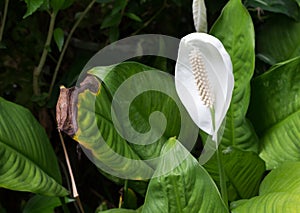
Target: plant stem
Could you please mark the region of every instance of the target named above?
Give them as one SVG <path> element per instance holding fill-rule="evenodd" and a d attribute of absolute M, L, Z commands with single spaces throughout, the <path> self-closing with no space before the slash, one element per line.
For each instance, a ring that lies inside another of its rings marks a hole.
<path fill-rule="evenodd" d="M 53 89 L 57 76 L 59 70 L 64 56 L 67 48 L 71 39 L 73 35 L 73 34 L 79 25 L 81 21 L 82 21 L 84 17 L 92 7 L 96 0 L 92 0 L 90 3 L 81 14 L 80 16 L 75 23 L 72 28 L 69 34 L 63 47 L 62 51 L 60 55 L 57 63 L 55 69 L 50 86 L 48 93 L 48 98 L 49 98 L 53 90 Z"/>
<path fill-rule="evenodd" d="M 217 152 L 216 153 L 218 166 L 219 176 L 220 182 L 221 196 L 226 207 L 228 210 L 228 199 L 226 182 L 225 173 L 223 162 L 222 155 L 221 147 L 219 145 L 218 140 L 220 140 L 217 136 L 217 141 L 215 141 L 216 148 Z M 212 119 L 213 128 L 213 132 L 215 132 L 215 113 L 214 108 L 210 108 L 210 111 Z"/>
<path fill-rule="evenodd" d="M 221 195 L 224 202 L 228 210 L 228 197 L 227 192 L 226 179 L 225 172 L 223 164 L 222 152 L 220 148 L 220 146 L 218 146 L 217 151 L 217 156 L 218 168 L 220 180 Z"/>
<path fill-rule="evenodd" d="M 76 185 L 72 170 L 70 162 L 68 155 L 63 138 L 61 133 L 59 129 L 58 131 L 59 135 L 62 145 L 66 161 L 69 172 L 70 177 L 71 181 L 73 197 L 75 198 L 77 203 L 79 207 L 81 212 L 84 213 L 84 212 L 79 196 Z"/>
<path fill-rule="evenodd" d="M 8 10 L 9 0 L 5 0 L 5 2 L 3 16 L 0 29 L 0 43 L 2 40 L 4 31 L 6 20 Z"/>
<path fill-rule="evenodd" d="M 124 185 L 123 199 L 123 203 L 124 202 L 122 206 L 126 208 L 128 207 L 128 181 L 126 178 Z"/>
<path fill-rule="evenodd" d="M 33 73 L 33 91 L 34 95 L 40 95 L 41 93 L 39 85 L 39 78 L 45 63 L 50 46 L 53 35 L 54 27 L 57 13 L 56 12 L 52 12 L 50 15 L 50 22 L 47 36 L 43 51 L 38 65 L 34 70 Z"/>

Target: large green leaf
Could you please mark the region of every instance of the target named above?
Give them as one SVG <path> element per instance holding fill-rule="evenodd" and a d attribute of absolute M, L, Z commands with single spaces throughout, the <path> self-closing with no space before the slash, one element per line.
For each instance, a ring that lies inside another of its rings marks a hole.
<path fill-rule="evenodd" d="M 224 132 L 221 141 L 221 148 L 223 151 L 223 162 L 225 169 L 225 174 L 227 178 L 228 194 L 229 200 L 234 200 L 238 198 L 248 198 L 257 194 L 258 190 L 258 186 L 265 169 L 264 164 L 258 156 L 258 139 L 255 132 L 250 123 L 245 117 L 248 108 L 250 96 L 250 83 L 254 70 L 254 32 L 251 18 L 247 11 L 242 4 L 240 0 L 230 0 L 224 8 L 221 15 L 211 29 L 211 33 L 220 39 L 231 57 L 235 81 L 234 89 L 230 106 L 226 116 Z M 216 155 L 204 166 L 213 177 L 218 184 L 219 178 L 219 171 Z M 211 138 L 201 137 L 205 141 Z"/>
<path fill-rule="evenodd" d="M 257 55 L 260 59 L 269 64 L 273 65 L 276 63 L 291 59 L 291 58 L 296 57 L 300 55 L 300 41 L 299 37 L 300 31 L 300 23 L 286 17 L 282 16 L 274 16 L 266 21 L 257 33 Z"/>
<path fill-rule="evenodd" d="M 225 173 L 227 177 L 228 199 L 231 201 L 238 199 L 245 198 L 249 198 L 257 195 L 260 183 L 265 171 L 265 166 L 264 161 L 260 159 L 256 153 L 247 151 L 243 151 L 232 147 L 228 147 L 222 154 L 222 158 L 224 162 L 224 167 Z M 211 161 L 204 165 L 205 169 L 210 173 L 217 184 L 219 185 L 218 164 L 217 166 L 216 156 L 214 156 Z"/>
<path fill-rule="evenodd" d="M 122 176 L 122 174 L 136 174 L 136 179 L 139 179 L 139 174 L 137 174 L 138 169 L 140 166 L 138 162 L 140 158 L 132 149 L 129 144 L 127 144 L 126 140 L 121 137 L 116 130 L 112 121 L 110 104 L 111 100 L 109 94 L 104 87 L 101 86 L 100 93 L 96 94 L 88 89 L 78 94 L 78 114 L 76 120 L 78 125 L 78 129 L 74 137 L 75 140 L 79 142 L 82 146 L 90 152 L 90 158 L 98 167 L 106 172 L 115 176 Z M 153 173 L 152 168 L 140 161 L 146 175 Z M 109 168 L 105 169 L 101 165 L 97 165 L 97 162 L 102 163 Z M 122 158 L 124 157 L 137 161 L 126 161 Z"/>
<path fill-rule="evenodd" d="M 20 106 L 0 98 L 0 187 L 21 191 L 28 191 L 45 195 L 54 196 L 64 196 L 68 194 L 67 190 L 61 186 L 61 177 L 56 157 L 50 143 L 44 130 L 28 110 Z"/>
<path fill-rule="evenodd" d="M 293 18 L 298 21 L 300 17 L 299 8 L 297 1 L 300 1 L 298 0 L 246 0 L 244 4 L 248 7 L 258 8 L 267 11 L 269 11 L 277 13 L 281 13 Z"/>
<path fill-rule="evenodd" d="M 104 167 L 98 166 L 106 172 L 116 176 L 123 175 L 136 176 L 135 180 L 145 177 L 151 177 L 154 168 L 158 161 L 156 158 L 160 156 L 160 151 L 162 146 L 169 137 L 178 136 L 184 143 L 193 145 L 197 137 L 198 129 L 192 121 L 179 100 L 174 85 L 174 80 L 170 75 L 141 64 L 131 62 L 127 62 L 116 65 L 103 67 L 96 67 L 88 72 L 90 74 L 82 84 L 80 88 L 76 89 L 74 93 L 78 103 L 76 109 L 77 114 L 75 126 L 78 126 L 73 137 L 89 151 L 88 155 L 95 162 L 101 162 Z M 85 81 L 88 82 L 92 77 L 94 84 L 83 85 Z M 127 111 L 123 111 L 124 103 L 130 105 Z M 127 136 L 132 136 L 133 131 L 133 138 L 137 144 L 133 143 Z M 113 96 L 116 104 L 112 106 Z M 117 92 L 120 98 L 115 98 Z M 152 137 L 158 134 L 157 139 Z M 157 111 L 164 115 L 163 118 Z M 129 122 L 125 119 L 127 115 Z M 121 137 L 120 131 L 124 133 Z M 92 87 L 96 87 L 94 92 Z M 160 116 L 158 120 L 156 116 Z"/>
<path fill-rule="evenodd" d="M 271 68 L 269 71 L 255 79 L 252 86 L 253 89 L 250 108 L 249 109 L 249 116 L 251 119 L 260 136 L 261 148 L 260 157 L 265 160 L 268 169 L 276 168 L 281 162 L 288 161 L 295 161 L 300 160 L 300 154 L 299 150 L 300 142 L 300 84 L 300 57 L 288 61 L 277 65 Z"/>
<path fill-rule="evenodd" d="M 288 162 L 284 163 L 279 167 L 278 168 L 271 171 L 266 177 L 263 181 L 260 187 L 259 194 L 262 195 L 269 193 L 276 192 L 285 192 L 299 194 L 300 190 L 300 163 L 299 161 L 297 162 Z"/>
<path fill-rule="evenodd" d="M 225 146 L 231 146 L 248 151 L 257 151 L 257 144 L 258 142 L 257 137 L 250 123 L 245 117 L 248 108 L 250 96 L 250 80 L 252 77 L 254 70 L 254 31 L 251 18 L 247 11 L 242 4 L 240 0 L 230 0 L 223 10 L 221 15 L 213 26 L 210 33 L 220 39 L 231 57 L 235 81 L 231 104 L 226 116 L 226 124 L 221 144 Z"/>
<path fill-rule="evenodd" d="M 53 213 L 55 208 L 62 205 L 60 198 L 56 197 L 49 197 L 40 195 L 36 195 L 30 199 L 26 204 L 23 209 L 22 213 Z M 74 201 L 73 199 L 65 198 L 64 197 L 65 202 L 64 200 L 65 203 L 69 203 Z"/>
<path fill-rule="evenodd" d="M 160 175 L 150 180 L 145 202 L 142 211 L 143 213 L 162 212 L 160 213 L 197 212 L 228 212 L 221 198 L 217 188 L 210 176 L 206 171 L 197 161 L 175 138 L 171 138 L 165 144 L 161 152 L 162 156 L 166 154 L 172 157 L 162 158 L 157 169 L 154 174 L 160 174 L 168 169 L 174 163 L 181 160 L 181 156 L 187 156 L 175 169 L 163 175 Z"/>
<path fill-rule="evenodd" d="M 300 166 L 300 162 L 286 162 L 276 169 L 270 172 L 263 181 L 260 188 L 259 196 L 253 198 L 248 200 L 243 200 L 232 203 L 231 207 L 233 208 L 232 212 L 235 213 L 254 213 L 259 212 L 264 213 L 275 212 L 279 213 L 300 212 L 300 204 L 299 206 L 300 198 L 299 194 L 300 190 L 300 180 L 299 176 Z"/>

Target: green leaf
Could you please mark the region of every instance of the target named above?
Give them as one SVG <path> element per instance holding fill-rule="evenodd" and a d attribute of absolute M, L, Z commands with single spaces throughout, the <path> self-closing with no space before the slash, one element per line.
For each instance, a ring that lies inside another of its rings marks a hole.
<path fill-rule="evenodd" d="M 252 91 L 251 104 L 249 110 L 249 116 L 252 120 L 253 124 L 260 136 L 261 149 L 260 156 L 266 163 L 268 169 L 276 168 L 281 163 L 285 161 L 296 161 L 300 160 L 300 155 L 299 148 L 300 144 L 299 140 L 300 134 L 300 88 L 299 84 L 300 80 L 300 57 L 278 64 L 265 73 L 254 79 L 252 86 Z"/>
<path fill-rule="evenodd" d="M 280 192 L 281 193 L 271 193 L 253 198 L 246 202 L 245 202 L 241 205 L 240 205 L 236 207 L 233 203 L 233 207 L 234 209 L 230 212 L 235 213 L 269 213 L 273 212 L 280 213 L 295 213 L 300 212 L 300 208 L 299 203 L 300 199 L 300 195 Z"/>
<path fill-rule="evenodd" d="M 211 29 L 211 34 L 219 38 L 228 52 L 232 60 L 235 82 L 232 100 L 226 116 L 226 123 L 222 139 L 221 144 L 226 147 L 230 146 L 241 149 L 241 150 L 257 152 L 258 139 L 250 123 L 245 117 L 248 108 L 250 96 L 250 83 L 254 70 L 254 32 L 252 20 L 249 14 L 242 4 L 240 0 L 230 0 L 224 8 L 221 15 Z"/>
<path fill-rule="evenodd" d="M 259 194 L 262 195 L 269 193 L 276 192 L 285 192 L 299 194 L 300 192 L 300 163 L 299 161 L 297 162 L 286 162 L 276 169 L 272 170 L 266 177 L 263 181 L 260 188 Z"/>
<path fill-rule="evenodd" d="M 257 47 L 258 57 L 265 62 L 273 66 L 276 63 L 291 59 L 291 58 L 296 57 L 300 55 L 300 42 L 299 38 L 300 30 L 300 23 L 283 16 L 275 16 L 266 21 L 257 33 Z"/>
<path fill-rule="evenodd" d="M 124 188 L 123 194 L 124 194 L 123 198 L 123 202 L 121 207 L 131 209 L 136 209 L 138 207 L 137 204 L 137 197 L 135 193 L 131 188 L 127 188 L 127 189 L 126 193 L 124 187 L 123 190 Z"/>
<path fill-rule="evenodd" d="M 123 15 L 121 11 L 123 11 L 125 8 L 128 2 L 129 1 L 119 0 L 115 0 L 114 3 L 113 8 L 110 14 L 104 18 L 104 19 L 100 28 L 101 29 L 103 29 L 111 27 L 118 27 L 118 26 L 120 23 Z"/>
<path fill-rule="evenodd" d="M 57 12 L 63 8 L 65 3 L 65 0 L 50 0 L 50 5 L 53 9 L 53 11 L 57 13 Z"/>
<path fill-rule="evenodd" d="M 44 130 L 28 110 L 20 106 L 0 98 L 0 180 L 0 187 L 21 191 L 28 191 L 45 195 L 54 196 L 64 196 L 68 194 L 67 190 L 61 186 L 61 177 L 56 157 L 48 138 Z"/>
<path fill-rule="evenodd" d="M 286 213 L 287 212 L 300 212 L 300 207 L 299 203 L 300 199 L 299 193 L 300 191 L 300 181 L 299 176 L 300 166 L 300 162 L 288 162 L 282 164 L 282 165 L 268 174 L 261 184 L 260 189 L 259 196 L 253 198 L 248 200 L 244 200 L 236 202 L 233 202 L 231 206 L 233 210 L 231 211 L 234 213 L 243 213 L 270 212 Z"/>
<path fill-rule="evenodd" d="M 260 159 L 256 153 L 252 152 L 239 150 L 231 147 L 229 147 L 222 152 L 222 157 L 224 164 L 224 168 L 227 179 L 228 196 L 230 201 L 243 198 L 249 198 L 257 195 L 260 183 L 265 171 L 265 166 L 264 162 Z M 205 169 L 210 173 L 215 182 L 219 185 L 219 178 L 218 165 L 216 160 L 216 156 L 214 156 L 211 161 L 204 165 Z"/>
<path fill-rule="evenodd" d="M 73 4 L 74 0 L 50 0 L 50 6 L 52 7 L 53 11 L 57 13 L 59 10 L 63 10 L 67 8 Z"/>
<path fill-rule="evenodd" d="M 187 146 L 196 141 L 198 130 L 181 103 L 176 93 L 174 79 L 169 75 L 142 64 L 131 62 L 127 62 L 116 65 L 91 68 L 89 75 L 74 92 L 74 98 L 78 101 L 77 108 L 73 111 L 77 111 L 76 122 L 73 126 L 78 126 L 74 133 L 73 138 L 88 150 L 88 154 L 93 161 L 102 170 L 106 168 L 105 172 L 115 176 L 135 176 L 135 179 L 143 179 L 151 177 L 153 173 L 153 168 L 157 163 L 156 157 L 160 157 L 160 150 L 167 139 L 173 136 L 177 136 Z M 112 98 L 118 90 L 119 96 L 112 108 Z M 130 103 L 126 112 L 123 111 L 124 103 Z M 158 111 L 160 118 L 151 115 Z M 102 162 L 106 167 L 99 166 L 98 162 Z M 125 130 L 121 137 L 120 130 Z M 92 83 L 85 83 L 91 81 L 88 79 L 94 79 Z M 162 112 L 164 119 L 160 116 Z M 122 90 L 118 88 L 124 86 Z"/>
<path fill-rule="evenodd" d="M 246 198 L 255 195 L 258 189 L 258 185 L 264 169 L 263 163 L 259 158 L 257 154 L 258 150 L 258 138 L 252 126 L 245 116 L 248 108 L 250 96 L 250 83 L 254 70 L 254 32 L 252 20 L 247 10 L 245 9 L 240 0 L 230 0 L 223 9 L 221 14 L 213 26 L 210 33 L 220 39 L 230 56 L 232 61 L 235 83 L 231 103 L 225 119 L 224 133 L 221 140 L 221 149 L 225 154 L 223 160 L 225 168 L 225 173 L 228 180 L 228 194 L 230 200 L 234 200 L 239 197 Z M 214 156 L 205 166 L 217 182 L 219 180 L 218 165 Z M 205 142 L 206 138 L 202 137 Z M 245 174 L 249 175 L 248 179 Z"/>
<path fill-rule="evenodd" d="M 117 209 L 111 209 L 103 211 L 96 211 L 96 213 L 139 213 L 142 211 L 140 210 L 125 209 L 119 208 L 115 208 Z"/>
<path fill-rule="evenodd" d="M 54 34 L 54 39 L 59 50 L 61 52 L 64 42 L 64 31 L 60 28 L 56 28 L 54 31 L 53 36 Z"/>
<path fill-rule="evenodd" d="M 162 137 L 158 139 L 157 143 L 149 144 L 149 137 L 141 138 L 141 140 L 138 144 L 130 143 L 130 146 L 144 159 L 150 159 L 160 156 L 160 150 L 164 143 L 172 136 L 178 136 L 182 143 L 186 143 L 195 138 L 193 134 L 198 134 L 198 129 L 188 114 L 178 98 L 175 88 L 175 83 L 172 75 L 164 74 L 158 70 L 135 62 L 125 62 L 120 64 L 104 67 L 96 67 L 89 71 L 89 73 L 94 75 L 103 81 L 111 96 L 115 96 L 118 89 L 120 94 L 120 86 L 126 89 L 126 85 L 130 85 L 130 90 L 122 94 L 126 97 L 121 96 L 117 97 L 122 100 L 129 101 L 131 96 L 136 96 L 130 104 L 129 113 L 130 124 L 128 123 L 124 124 L 124 116 L 118 108 L 122 106 L 115 106 L 115 112 L 119 122 L 122 122 L 123 128 L 128 127 L 131 125 L 137 132 L 144 133 L 148 132 L 152 127 L 149 118 L 152 113 L 157 111 L 162 112 L 166 119 L 166 125 L 165 132 L 163 132 Z M 155 127 L 158 129 L 163 121 L 159 119 Z M 110 105 L 108 105 L 108 113 L 110 113 Z M 150 82 L 147 86 L 145 82 Z M 152 91 L 154 87 L 156 91 Z M 102 98 L 100 93 L 99 98 Z M 151 87 L 150 89 L 146 87 Z"/>
<path fill-rule="evenodd" d="M 119 38 L 119 28 L 116 26 L 112 27 L 109 29 L 109 40 L 111 43 L 117 41 Z"/>
<path fill-rule="evenodd" d="M 120 13 L 117 13 L 113 15 L 110 15 L 106 17 L 105 18 L 102 23 L 100 29 L 103 29 L 108 28 L 114 26 L 118 26 L 120 24 L 121 20 L 122 17 Z"/>
<path fill-rule="evenodd" d="M 286 15 L 290 17 L 296 19 L 294 20 L 299 20 L 300 16 L 299 11 L 299 0 L 297 0 L 298 1 L 298 5 L 296 1 L 296 0 L 287 0 L 282 1 L 266 0 L 246 0 L 244 4 L 248 7 L 259 8 L 266 11 L 269 11 L 277 13 L 281 13 Z"/>
<path fill-rule="evenodd" d="M 210 176 L 206 171 L 197 161 L 175 138 L 171 138 L 166 143 L 161 152 L 162 157 L 167 153 L 170 158 L 162 158 L 154 175 L 156 177 L 151 179 L 149 185 L 144 205 L 142 211 L 144 213 L 151 212 L 149 213 L 156 212 L 159 208 L 159 212 L 163 213 L 194 212 L 228 212 L 221 198 L 217 188 Z M 174 163 L 182 160 L 181 156 L 186 156 L 187 156 L 184 161 L 179 164 L 175 169 L 163 175 L 158 175 L 165 171 Z"/>
<path fill-rule="evenodd" d="M 57 197 L 49 197 L 40 195 L 36 195 L 30 199 L 26 204 L 22 212 L 23 213 L 52 213 L 54 212 L 54 208 L 61 206 L 62 204 L 59 198 Z M 74 201 L 74 199 L 64 198 L 65 199 L 65 203 L 69 203 Z"/>
<path fill-rule="evenodd" d="M 74 2 L 74 0 L 64 0 L 64 4 L 61 6 L 60 10 L 62 10 L 66 9 L 71 6 Z"/>
<path fill-rule="evenodd" d="M 125 13 L 126 16 L 131 19 L 138 22 L 142 22 L 142 19 L 140 17 L 133 13 Z"/>
<path fill-rule="evenodd" d="M 121 13 L 121 11 L 125 9 L 128 3 L 128 1 L 120 0 L 114 0 L 114 5 L 112 10 L 111 15 L 115 15 L 117 13 Z"/>
<path fill-rule="evenodd" d="M 229 148 L 229 149 L 223 151 L 225 166 L 224 164 L 224 169 L 229 180 L 236 192 L 239 197 L 244 198 L 249 198 L 257 194 L 260 183 L 265 171 L 265 165 L 263 161 L 258 157 L 256 153 L 252 152 L 247 152 Z"/>
<path fill-rule="evenodd" d="M 22 17 L 25 18 L 26 18 L 32 14 L 38 9 L 39 9 L 41 5 L 45 3 L 48 0 L 25 0 L 25 2 L 27 5 L 27 10 L 24 16 Z"/>
<path fill-rule="evenodd" d="M 124 173 L 130 175 L 128 174 L 136 175 L 138 180 L 139 175 L 136 169 L 140 167 L 138 161 L 140 158 L 127 143 L 118 133 L 115 128 L 111 117 L 110 94 L 101 86 L 101 91 L 97 98 L 94 93 L 88 90 L 78 94 L 78 113 L 77 117 L 78 125 L 78 130 L 73 138 L 84 147 L 88 150 L 90 150 L 91 156 L 94 160 L 105 163 L 103 165 L 109 165 L 109 171 L 104 171 L 118 177 Z M 144 174 L 149 175 L 153 172 L 151 167 L 142 162 L 141 163 L 141 167 L 145 169 Z M 117 156 L 124 156 L 129 159 L 136 160 L 136 164 L 131 165 L 130 161 L 124 161 L 122 157 Z M 104 169 L 102 167 L 95 162 L 100 169 Z"/>

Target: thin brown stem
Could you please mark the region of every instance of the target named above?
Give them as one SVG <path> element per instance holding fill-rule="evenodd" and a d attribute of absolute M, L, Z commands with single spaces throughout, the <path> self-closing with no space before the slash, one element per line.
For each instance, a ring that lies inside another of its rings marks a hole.
<path fill-rule="evenodd" d="M 50 14 L 50 22 L 47 36 L 43 51 L 38 65 L 34 70 L 33 73 L 33 91 L 34 95 L 40 95 L 41 93 L 39 85 L 39 78 L 43 68 L 45 64 L 46 59 L 48 54 L 51 42 L 53 35 L 54 27 L 57 13 L 55 12 L 54 12 Z"/>
<path fill-rule="evenodd" d="M 92 7 L 96 0 L 92 0 L 91 2 L 81 14 L 80 16 L 75 23 L 72 28 L 69 34 L 63 47 L 62 51 L 60 55 L 57 63 L 55 69 L 50 86 L 48 93 L 48 98 L 49 98 L 53 90 L 53 89 L 57 76 L 59 70 L 64 56 L 70 41 L 73 35 L 73 34 L 82 20 Z"/>
<path fill-rule="evenodd" d="M 8 10 L 9 0 L 5 0 L 5 2 L 3 16 L 0 29 L 0 43 L 2 40 L 4 31 L 6 20 Z"/>
<path fill-rule="evenodd" d="M 84 213 L 84 210 L 81 203 L 77 189 L 75 181 L 72 170 L 70 162 L 68 155 L 67 150 L 65 146 L 64 140 L 60 131 L 59 129 L 58 131 L 59 135 L 62 145 L 66 161 L 69 172 L 70 177 L 71 181 L 73 197 L 75 198 L 77 203 L 79 207 L 81 212 Z"/>

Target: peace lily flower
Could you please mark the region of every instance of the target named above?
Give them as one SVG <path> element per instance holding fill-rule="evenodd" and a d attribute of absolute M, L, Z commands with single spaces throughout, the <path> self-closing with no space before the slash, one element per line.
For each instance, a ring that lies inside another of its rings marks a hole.
<path fill-rule="evenodd" d="M 217 133 L 228 110 L 234 85 L 234 79 L 232 71 L 232 63 L 229 55 L 220 41 L 213 36 L 203 33 L 191 33 L 180 40 L 178 55 L 175 71 L 175 84 L 178 95 L 189 114 L 198 127 L 212 136 L 213 141 L 217 142 Z"/>
<path fill-rule="evenodd" d="M 207 21 L 206 12 L 206 8 L 204 0 L 194 0 L 192 6 L 193 15 L 194 25 L 197 32 L 202 32 L 206 33 L 207 31 Z"/>

